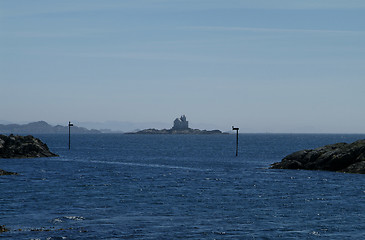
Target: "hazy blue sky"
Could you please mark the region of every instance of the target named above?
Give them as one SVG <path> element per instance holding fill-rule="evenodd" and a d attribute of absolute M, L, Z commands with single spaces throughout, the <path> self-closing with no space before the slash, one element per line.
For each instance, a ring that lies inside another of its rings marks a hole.
<path fill-rule="evenodd" d="M 51 123 L 66 123 L 70 120 L 102 122 L 108 120 L 138 122 L 161 122 L 172 123 L 175 117 L 186 114 L 192 126 L 197 123 L 206 123 L 228 131 L 232 125 L 240 126 L 241 132 L 354 132 L 365 133 L 365 0 L 162 0 L 65 0 L 61 1 L 43 0 L 0 0 L 0 74 L 1 90 L 0 119 L 17 122 L 44 120 Z"/>

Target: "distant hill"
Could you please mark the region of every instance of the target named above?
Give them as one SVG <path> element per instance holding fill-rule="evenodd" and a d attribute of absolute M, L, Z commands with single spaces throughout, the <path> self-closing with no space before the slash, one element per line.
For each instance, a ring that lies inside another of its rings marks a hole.
<path fill-rule="evenodd" d="M 89 129 L 97 129 L 104 133 L 113 133 L 130 132 L 139 129 L 153 128 L 160 129 L 166 128 L 170 125 L 169 123 L 157 122 L 136 122 L 120 121 L 116 121 L 94 122 L 78 122 L 74 121 L 75 125 L 77 125 L 85 127 Z"/>
<path fill-rule="evenodd" d="M 68 134 L 68 126 L 60 126 L 62 125 L 53 126 L 44 121 L 37 121 L 39 122 L 34 122 L 22 125 L 18 124 L 0 124 L 0 134 Z M 73 126 L 72 125 L 71 130 L 73 134 L 95 134 L 102 133 L 99 131 L 94 129 L 90 130 L 87 129 L 82 127 Z"/>

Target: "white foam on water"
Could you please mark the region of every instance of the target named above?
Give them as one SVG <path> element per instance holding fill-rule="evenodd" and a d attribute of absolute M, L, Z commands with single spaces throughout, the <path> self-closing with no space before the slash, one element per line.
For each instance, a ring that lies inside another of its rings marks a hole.
<path fill-rule="evenodd" d="M 85 218 L 81 216 L 64 216 L 62 217 L 56 218 L 51 221 L 55 224 L 60 223 L 61 223 L 67 220 L 80 221 L 85 220 Z"/>
<path fill-rule="evenodd" d="M 131 166 L 142 167 L 157 168 L 176 169 L 192 171 L 209 171 L 212 169 L 207 169 L 188 167 L 171 165 L 159 164 L 136 163 L 130 162 L 103 161 L 93 160 L 87 160 L 75 159 L 71 160 L 69 159 L 65 159 L 61 161 L 65 161 L 80 162 L 91 163 L 96 163 L 107 164 L 120 165 Z M 52 159 L 54 160 L 59 161 L 59 159 Z"/>
<path fill-rule="evenodd" d="M 189 167 L 177 166 L 172 165 L 154 164 L 137 163 L 125 162 L 113 162 L 95 161 L 91 161 L 89 162 L 100 163 L 112 164 L 121 165 L 134 166 L 143 167 L 162 168 L 175 169 L 179 169 L 193 171 L 206 171 L 205 169 L 193 168 Z"/>
<path fill-rule="evenodd" d="M 57 218 L 56 218 L 51 221 L 54 223 L 59 223 L 63 222 L 61 219 Z"/>
<path fill-rule="evenodd" d="M 80 221 L 85 220 L 85 218 L 81 216 L 64 216 L 64 218 L 71 220 Z"/>

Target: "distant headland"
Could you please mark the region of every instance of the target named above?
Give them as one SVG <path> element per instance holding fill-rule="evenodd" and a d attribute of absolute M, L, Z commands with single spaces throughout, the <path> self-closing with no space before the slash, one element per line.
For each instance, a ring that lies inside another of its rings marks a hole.
<path fill-rule="evenodd" d="M 8 124 L 6 125 L 0 124 L 0 133 L 5 134 L 19 134 L 23 135 L 30 134 L 68 134 L 68 126 L 63 126 L 59 125 L 53 126 L 44 121 L 37 121 L 39 122 L 34 122 L 22 125 L 18 124 Z M 73 126 L 72 129 L 72 133 L 75 134 L 96 134 L 101 133 L 100 131 L 92 129 L 93 130 L 89 130 L 85 128 L 81 127 Z"/>
<path fill-rule="evenodd" d="M 226 134 L 219 130 L 202 130 L 189 128 L 189 123 L 186 119 L 186 115 L 182 115 L 180 118 L 176 118 L 173 123 L 173 127 L 170 129 L 164 129 L 160 130 L 152 128 L 150 129 L 146 129 L 139 131 L 126 133 L 129 134 L 197 134 L 195 135 L 202 134 Z"/>

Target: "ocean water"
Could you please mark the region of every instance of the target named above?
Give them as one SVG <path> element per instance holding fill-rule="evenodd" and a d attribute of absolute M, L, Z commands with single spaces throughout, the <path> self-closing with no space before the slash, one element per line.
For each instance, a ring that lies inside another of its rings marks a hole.
<path fill-rule="evenodd" d="M 267 169 L 271 163 L 279 161 L 285 156 L 295 151 L 338 142 L 352 142 L 359 139 L 364 139 L 365 135 L 261 134 L 239 134 L 239 156 L 235 158 L 235 135 L 138 135 L 105 134 L 101 135 L 72 135 L 72 149 L 68 151 L 68 135 L 43 135 L 37 136 L 47 143 L 51 150 L 61 156 L 54 158 L 26 159 L 0 159 L 0 169 L 19 172 L 20 176 L 0 176 L 0 225 L 5 225 L 10 231 L 0 234 L 2 239 L 174 239 L 365 239 L 365 175 L 349 174 L 322 171 L 282 170 Z"/>

